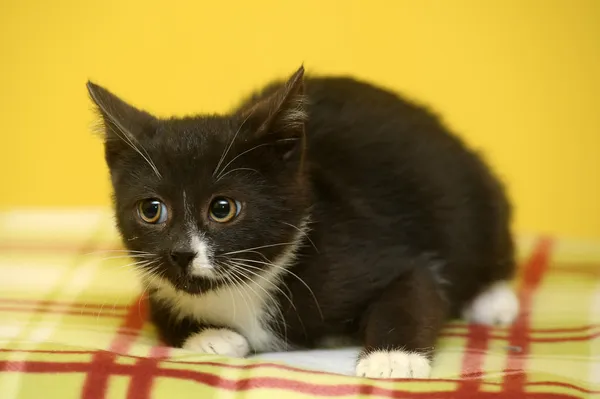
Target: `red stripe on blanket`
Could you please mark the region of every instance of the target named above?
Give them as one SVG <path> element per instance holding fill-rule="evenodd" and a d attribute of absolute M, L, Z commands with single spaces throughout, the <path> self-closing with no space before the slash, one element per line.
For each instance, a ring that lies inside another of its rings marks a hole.
<path fill-rule="evenodd" d="M 0 297 L 0 304 L 7 304 L 24 305 L 20 308 L 4 307 L 0 306 L 0 310 L 28 312 L 30 307 L 37 311 L 46 307 L 52 307 L 52 312 L 76 315 L 80 313 L 76 309 L 103 310 L 110 310 L 111 313 L 97 312 L 92 314 L 97 317 L 109 316 L 114 317 L 113 311 L 123 312 L 128 310 L 130 305 L 115 305 L 97 304 L 86 302 L 81 303 L 68 301 L 3 298 Z M 553 328 L 531 328 L 530 332 L 536 334 L 553 334 L 585 332 L 600 328 L 600 324 L 590 324 L 571 327 Z M 465 337 L 469 336 L 472 325 L 466 324 L 459 324 L 455 322 L 451 322 L 443 329 L 441 337 Z M 538 338 L 534 337 L 530 339 L 534 342 L 557 342 L 571 339 L 571 337 L 551 338 Z M 598 336 L 598 331 L 586 336 L 575 337 L 571 340 L 577 341 L 595 338 Z M 491 339 L 507 339 L 508 336 L 500 335 L 503 331 L 498 333 L 489 335 Z M 492 329 L 489 331 L 498 331 L 498 329 Z M 87 312 L 82 314 L 89 315 Z"/>
<path fill-rule="evenodd" d="M 597 264 L 593 263 L 594 264 L 573 264 L 557 265 L 553 265 L 552 272 L 558 273 L 571 274 L 583 275 L 595 279 L 600 277 L 600 270 Z"/>
<path fill-rule="evenodd" d="M 475 394 L 480 395 L 479 391 L 483 369 L 484 362 L 488 347 L 488 328 L 484 326 L 469 325 L 469 334 L 465 346 L 461 371 L 461 379 L 456 391 L 456 397 L 461 398 L 469 398 L 474 396 Z"/>
<path fill-rule="evenodd" d="M 34 310 L 17 307 L 10 307 L 0 306 L 0 312 L 10 312 L 31 314 L 32 313 L 53 314 L 62 315 L 85 316 L 96 317 L 119 318 L 124 316 L 121 312 L 113 311 L 111 307 L 107 306 L 106 311 L 96 311 L 74 310 L 66 308 L 54 308 L 50 307 L 46 309 L 35 308 Z"/>
<path fill-rule="evenodd" d="M 116 365 L 114 361 L 117 353 L 121 353 L 126 354 L 137 337 L 138 334 L 123 334 L 124 330 L 129 331 L 133 330 L 139 332 L 143 326 L 146 319 L 146 301 L 139 298 L 129 306 L 129 310 L 109 348 L 109 352 L 96 352 L 93 357 L 91 362 L 89 371 L 86 377 L 82 391 L 82 399 L 89 399 L 104 398 L 108 383 L 108 377 L 113 374 Z"/>
<path fill-rule="evenodd" d="M 600 331 L 588 334 L 570 336 L 538 337 L 528 336 L 527 340 L 531 343 L 552 343 L 569 342 L 588 341 L 600 337 Z M 489 334 L 486 333 L 486 339 L 491 340 L 508 340 L 512 336 L 509 334 L 505 335 Z M 454 334 L 442 333 L 440 337 L 453 337 L 457 338 L 464 337 L 471 337 L 471 335 L 466 334 L 452 333 Z M 484 333 L 480 332 L 476 332 L 475 335 L 476 339 L 481 339 Z M 489 331 L 488 327 L 482 326 L 480 327 Z M 528 334 L 532 334 L 530 330 Z"/>
<path fill-rule="evenodd" d="M 151 397 L 151 391 L 154 380 L 154 377 L 158 370 L 158 363 L 162 358 L 166 358 L 170 352 L 169 348 L 163 347 L 152 347 L 150 354 L 150 358 L 140 358 L 136 363 L 133 369 L 132 377 L 129 384 L 127 395 L 127 399 L 143 399 Z"/>
<path fill-rule="evenodd" d="M 489 333 L 489 327 L 478 325 L 470 325 L 464 352 L 461 376 L 464 380 L 458 390 L 459 394 L 464 391 L 471 392 L 476 392 L 478 388 L 478 378 L 482 377 L 483 370 L 483 366 L 488 347 Z"/>
<path fill-rule="evenodd" d="M 584 332 L 592 330 L 598 328 L 600 328 L 600 324 L 592 324 L 588 325 L 568 328 L 568 327 L 551 329 L 537 328 L 532 328 L 529 330 L 533 333 L 567 333 Z"/>
<path fill-rule="evenodd" d="M 125 312 L 129 309 L 130 305 L 109 305 L 98 303 L 82 302 L 80 303 L 73 301 L 24 299 L 4 298 L 0 298 L 0 304 L 7 304 L 22 305 L 22 308 L 14 308 L 15 310 L 20 309 L 24 312 L 30 310 L 28 306 L 36 310 L 47 307 L 57 307 L 67 309 L 64 313 L 71 314 L 75 314 L 77 309 L 102 310 L 113 310 L 121 312 Z M 600 328 L 600 324 L 590 324 L 570 327 L 554 328 L 531 328 L 529 332 L 537 334 L 551 334 L 570 333 L 585 332 Z M 469 335 L 469 328 L 473 325 L 465 324 L 459 324 L 455 322 L 450 322 L 442 332 L 442 336 L 447 337 L 464 337 Z M 508 337 L 492 334 L 489 338 L 496 339 L 504 339 Z M 94 313 L 95 316 L 103 317 L 106 313 Z M 597 333 L 588 336 L 591 338 L 596 337 Z M 538 338 L 543 341 L 547 338 Z M 498 331 L 498 329 L 493 329 L 490 331 Z M 106 315 L 113 316 L 111 313 Z M 577 338 L 574 340 L 581 340 Z"/>
<path fill-rule="evenodd" d="M 255 389 L 271 389 L 284 390 L 308 394 L 333 397 L 353 395 L 363 393 L 389 398 L 430 398 L 449 399 L 457 397 L 455 391 L 443 391 L 413 392 L 402 390 L 384 388 L 368 384 L 358 383 L 323 385 L 325 384 L 313 384 L 299 380 L 292 380 L 275 377 L 254 377 L 236 380 L 229 379 L 203 372 L 183 369 L 157 369 L 156 376 L 194 381 L 216 388 L 232 391 L 245 391 Z M 34 361 L 27 361 L 26 373 L 84 373 L 90 370 L 92 364 L 75 362 L 53 363 Z M 534 382 L 526 385 L 534 386 L 559 387 L 572 389 L 581 393 L 596 394 L 600 392 L 586 389 L 566 383 L 552 382 Z M 543 392 L 527 393 L 527 398 L 552 399 L 569 399 L 578 398 L 578 396 Z M 110 370 L 110 375 L 116 375 L 125 376 L 132 375 L 136 366 L 121 364 L 113 364 Z M 481 392 L 477 394 L 477 398 L 499 399 L 505 397 L 503 392 Z M 4 366 L 7 361 L 0 361 L 0 370 Z M 484 383 L 488 385 L 499 385 L 496 383 Z"/>
<path fill-rule="evenodd" d="M 31 241 L 25 240 L 21 241 L 13 240 L 5 240 L 0 243 L 0 251 L 12 252 L 17 251 L 25 251 L 29 253 L 36 252 L 72 252 L 79 255 L 88 255 L 90 256 L 103 255 L 95 252 L 108 251 L 124 251 L 124 248 L 114 243 L 104 243 L 102 242 L 94 243 L 94 251 L 81 253 L 81 249 L 89 249 L 89 243 L 83 241 L 80 243 L 66 242 L 51 242 Z"/>
<path fill-rule="evenodd" d="M 509 346 L 520 347 L 520 353 L 510 352 L 507 361 L 506 369 L 511 370 L 520 370 L 520 373 L 515 373 L 505 374 L 504 378 L 502 391 L 506 392 L 506 397 L 512 399 L 516 399 L 524 397 L 524 388 L 526 380 L 525 364 L 525 360 L 529 354 L 530 348 L 530 317 L 533 304 L 533 299 L 536 292 L 549 265 L 552 243 L 550 239 L 542 239 L 538 245 L 533 257 L 525 269 L 524 274 L 520 282 L 519 297 L 521 309 L 520 316 L 512 327 L 509 340 Z"/>
<path fill-rule="evenodd" d="M 71 309 L 67 307 L 61 307 L 35 308 L 32 310 L 20 307 L 12 307 L 0 306 L 0 312 L 31 313 L 53 314 L 60 315 L 82 316 L 100 318 L 120 318 L 124 316 L 121 312 L 113 310 L 111 306 L 106 306 L 104 310 L 90 311 Z M 508 340 L 510 332 L 503 333 L 491 333 L 495 330 L 485 326 L 471 325 L 466 332 L 444 332 L 440 333 L 440 338 L 469 338 L 474 340 L 473 348 L 477 351 L 485 349 L 479 346 L 483 341 L 490 340 Z M 588 341 L 600 337 L 600 330 L 592 333 L 581 335 L 542 337 L 532 336 L 528 337 L 529 342 L 534 343 L 550 343 L 571 342 Z M 558 334 L 563 333 L 589 331 L 593 326 L 587 326 L 585 327 L 576 327 L 571 329 L 551 330 L 544 331 L 547 334 L 551 333 Z M 126 335 L 138 335 L 137 329 L 133 331 L 121 331 Z M 531 334 L 536 333 L 540 333 L 540 331 L 529 330 Z M 472 363 L 473 367 L 469 367 L 471 370 L 476 364 Z"/>
<path fill-rule="evenodd" d="M 289 378 L 310 378 L 310 375 L 324 375 L 338 377 L 341 375 L 334 373 L 300 368 L 283 364 L 264 362 L 257 363 L 237 364 L 225 363 L 210 361 L 180 361 L 168 358 L 170 349 L 163 347 L 155 347 L 150 352 L 149 356 L 157 356 L 156 363 L 157 368 L 160 364 L 171 365 L 169 364 L 199 366 L 211 366 L 226 369 L 240 369 L 244 370 L 261 369 L 272 369 L 288 371 L 294 373 L 294 375 L 289 375 Z M 0 371 L 45 372 L 66 372 L 70 370 L 56 370 L 54 366 L 62 363 L 43 362 L 33 361 L 12 362 L 0 360 Z M 14 352 L 56 354 L 70 354 L 93 355 L 99 351 L 83 350 L 53 350 L 31 349 L 10 349 L 0 348 L 0 352 Z M 552 381 L 531 381 L 524 384 L 527 386 L 553 386 L 567 388 L 579 391 L 585 393 L 591 393 L 600 394 L 600 390 L 589 390 L 584 387 L 562 382 Z M 462 379 L 453 379 L 434 378 L 427 380 L 433 383 L 437 382 L 460 383 Z M 145 357 L 122 354 L 120 356 L 132 359 L 141 360 L 147 359 Z M 499 386 L 501 383 L 486 381 L 480 381 L 480 385 Z M 38 364 L 33 368 L 23 367 L 29 363 Z M 134 370 L 127 373 L 129 375 L 134 375 L 138 370 Z M 43 364 L 48 365 L 48 370 L 45 370 Z M 514 372 L 511 370 L 504 370 L 508 373 Z M 473 375 L 467 375 L 467 378 L 473 378 Z M 112 374 L 119 374 L 116 370 Z M 21 366 L 21 370 L 15 370 Z M 80 371 L 79 367 L 76 371 Z"/>
<path fill-rule="evenodd" d="M 290 380 L 266 377 L 259 377 L 237 380 L 230 380 L 218 376 L 187 370 L 161 369 L 159 375 L 163 377 L 182 378 L 186 380 L 194 380 L 213 387 L 234 391 L 240 391 L 254 389 L 285 389 L 300 393 L 322 396 L 346 396 L 367 393 L 373 396 L 379 396 L 389 398 L 402 398 L 453 399 L 457 397 L 455 391 L 441 391 L 415 392 L 384 388 L 380 386 L 359 384 L 349 384 L 327 385 L 313 384 L 298 380 Z M 528 398 L 561 399 L 578 398 L 572 395 L 548 393 L 528 393 Z M 497 399 L 503 397 L 501 392 L 482 392 L 477 394 L 477 398 L 492 398 Z"/>
<path fill-rule="evenodd" d="M 591 324 L 587 325 L 582 325 L 570 327 L 554 328 L 531 328 L 530 333 L 547 334 L 572 333 L 585 332 L 599 328 L 600 328 L 600 324 Z M 459 335 L 466 334 L 460 330 L 468 330 L 469 324 L 462 325 L 458 324 L 449 323 L 444 330 L 446 334 L 455 334 Z M 494 330 L 504 332 L 499 328 L 495 328 L 491 330 Z M 459 330 L 456 332 L 452 331 L 454 330 Z M 509 331 L 507 329 L 507 334 Z"/>
<path fill-rule="evenodd" d="M 89 255 L 90 257 L 96 255 L 95 252 L 108 251 L 120 251 L 125 249 L 113 243 L 94 243 L 93 252 L 89 253 L 81 253 L 81 250 L 89 248 L 89 243 L 83 242 L 78 245 L 71 242 L 57 243 L 59 242 L 49 242 L 45 243 L 37 241 L 6 241 L 0 242 L 0 252 L 20 252 L 35 253 L 46 252 L 71 253 L 79 255 Z"/>
<path fill-rule="evenodd" d="M 462 371 L 461 376 L 463 379 L 456 392 L 456 396 L 466 398 L 481 394 L 479 390 L 483 374 L 483 367 L 490 337 L 490 328 L 485 326 L 480 326 L 470 325 L 463 357 Z M 542 239 L 536 246 L 530 258 L 526 261 L 519 291 L 519 298 L 523 300 L 523 294 L 528 287 L 532 287 L 531 281 L 536 282 L 536 288 L 547 266 L 547 259 L 550 248 L 550 241 L 546 239 Z M 523 391 L 521 390 L 513 390 L 509 398 L 519 399 Z M 515 324 L 523 323 L 526 315 L 522 312 Z M 529 322 L 527 321 L 524 337 L 526 338 L 529 331 Z M 509 346 L 521 346 L 510 341 L 509 341 Z M 511 351 L 509 356 L 514 355 Z M 506 369 L 513 369 L 511 366 Z M 545 265 L 540 268 L 540 264 Z"/>
<path fill-rule="evenodd" d="M 104 304 L 96 304 L 84 302 L 85 303 L 80 303 L 68 301 L 52 300 L 19 299 L 7 298 L 0 298 L 0 303 L 7 304 L 11 304 L 35 307 L 37 308 L 42 307 L 59 306 L 79 309 L 77 308 L 90 309 L 100 309 L 108 307 L 112 309 L 123 311 L 128 310 L 129 305 L 112 305 L 108 306 Z"/>

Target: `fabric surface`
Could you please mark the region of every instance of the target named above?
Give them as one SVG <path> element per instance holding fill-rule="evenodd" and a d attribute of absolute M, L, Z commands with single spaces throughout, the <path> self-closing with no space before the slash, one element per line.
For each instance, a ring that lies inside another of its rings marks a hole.
<path fill-rule="evenodd" d="M 490 328 L 453 321 L 444 330 L 438 346 L 431 380 L 370 380 L 335 373 L 352 373 L 355 349 L 262 355 L 249 359 L 234 359 L 198 354 L 160 346 L 153 327 L 146 321 L 146 305 L 142 290 L 122 251 L 108 211 L 96 211 L 25 211 L 0 213 L 0 398 L 195 398 L 400 398 L 585 398 L 600 397 L 600 244 L 536 237 L 523 237 L 519 240 L 520 266 L 515 286 L 519 294 L 522 310 L 516 324 L 509 328 Z"/>

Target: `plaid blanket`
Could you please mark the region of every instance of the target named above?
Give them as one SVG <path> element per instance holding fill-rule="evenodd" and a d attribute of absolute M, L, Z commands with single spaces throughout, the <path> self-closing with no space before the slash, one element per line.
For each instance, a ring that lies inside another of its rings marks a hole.
<path fill-rule="evenodd" d="M 516 284 L 523 310 L 512 328 L 491 328 L 467 325 L 458 321 L 449 323 L 440 341 L 431 380 L 417 381 L 404 380 L 376 381 L 299 367 L 289 363 L 263 359 L 233 359 L 197 354 L 161 346 L 152 327 L 147 321 L 143 291 L 127 264 L 128 260 L 118 250 L 120 246 L 108 211 L 25 211 L 0 213 L 0 398 L 200 398 L 214 397 L 283 398 L 343 397 L 348 398 L 583 398 L 600 397 L 600 245 L 541 237 L 522 237 L 519 242 L 521 265 Z"/>

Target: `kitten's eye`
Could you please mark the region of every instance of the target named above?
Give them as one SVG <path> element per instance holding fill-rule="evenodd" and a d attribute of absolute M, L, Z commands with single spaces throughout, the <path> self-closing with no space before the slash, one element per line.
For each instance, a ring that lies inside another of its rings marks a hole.
<path fill-rule="evenodd" d="M 211 202 L 209 210 L 209 215 L 211 219 L 219 223 L 226 223 L 230 221 L 240 213 L 241 209 L 241 203 L 237 201 L 224 197 L 217 197 Z"/>
<path fill-rule="evenodd" d="M 139 202 L 137 207 L 139 217 L 145 222 L 151 224 L 157 224 L 164 223 L 167 219 L 167 208 L 165 204 L 160 201 L 156 199 L 147 199 Z"/>

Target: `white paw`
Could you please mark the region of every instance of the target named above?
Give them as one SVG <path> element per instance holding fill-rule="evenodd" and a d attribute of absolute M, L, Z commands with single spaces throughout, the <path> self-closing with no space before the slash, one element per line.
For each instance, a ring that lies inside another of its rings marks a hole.
<path fill-rule="evenodd" d="M 232 357 L 245 357 L 249 352 L 249 345 L 247 340 L 241 335 L 231 330 L 223 328 L 224 329 L 206 329 L 189 337 L 184 343 L 182 347 L 184 349 L 196 352 L 221 355 Z"/>
<path fill-rule="evenodd" d="M 430 361 L 425 357 L 419 354 L 415 353 L 400 351 L 376 351 L 369 354 L 360 360 L 356 367 L 356 376 L 372 378 L 428 378 L 431 371 Z"/>
<path fill-rule="evenodd" d="M 468 321 L 479 324 L 492 325 L 508 325 L 512 323 L 518 315 L 519 311 L 519 302 L 514 292 L 506 282 L 497 282 L 476 297 L 463 311 L 463 317 Z"/>

